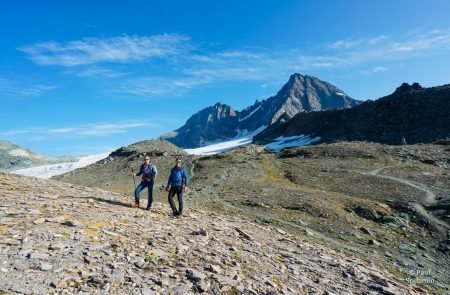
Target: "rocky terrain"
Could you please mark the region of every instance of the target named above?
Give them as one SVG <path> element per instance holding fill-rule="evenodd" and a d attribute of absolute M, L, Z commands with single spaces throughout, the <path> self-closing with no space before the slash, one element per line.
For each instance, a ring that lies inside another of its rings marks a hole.
<path fill-rule="evenodd" d="M 290 119 L 299 113 L 306 112 L 312 112 L 340 108 L 350 108 L 359 104 L 360 102 L 349 97 L 344 92 L 333 85 L 312 76 L 297 74 L 292 74 L 288 81 L 277 94 L 262 101 L 256 101 L 254 105 L 248 107 L 241 111 L 236 111 L 230 106 L 218 103 L 216 105 L 203 109 L 189 118 L 184 126 L 168 134 L 161 136 L 161 138 L 169 141 L 181 147 L 188 148 L 195 148 L 203 145 L 207 142 L 229 139 L 240 135 L 240 132 L 249 132 L 254 131 L 260 128 L 269 126 L 277 122 L 283 122 Z"/>
<path fill-rule="evenodd" d="M 323 144 L 288 149 L 280 153 L 272 153 L 257 145 L 251 145 L 220 154 L 209 156 L 199 156 L 183 155 L 185 166 L 192 178 L 190 186 L 193 190 L 186 196 L 187 212 L 197 209 L 233 217 L 239 217 L 252 222 L 277 228 L 299 237 L 371 263 L 379 269 L 386 271 L 399 280 L 436 294 L 445 294 L 449 289 L 448 266 L 450 262 L 450 225 L 449 149 L 447 140 L 433 144 L 393 146 L 362 142 Z M 128 203 L 132 202 L 133 182 L 129 175 L 128 163 L 136 167 L 142 162 L 145 149 L 154 150 L 153 142 L 147 142 L 139 152 L 125 156 L 117 156 L 62 176 L 56 177 L 61 181 L 119 192 L 128 195 Z M 159 202 L 166 202 L 166 192 L 159 190 L 164 186 L 175 155 L 181 150 L 169 154 L 152 157 L 160 173 L 154 191 Z M 168 145 L 163 140 L 154 143 L 161 147 Z M 146 191 L 141 195 L 145 202 Z"/>
<path fill-rule="evenodd" d="M 157 204 L 152 212 L 130 208 L 129 197 L 106 191 L 64 184 L 59 182 L 0 173 L 0 250 L 1 264 L 0 293 L 38 294 L 63 293 L 88 294 L 189 294 L 193 293 L 224 294 L 342 294 L 358 293 L 371 294 L 424 294 L 426 290 L 408 284 L 379 269 L 374 265 L 310 241 L 304 237 L 288 233 L 274 227 L 256 224 L 236 218 L 199 210 L 190 210 L 182 219 L 170 217 L 168 205 Z"/>
<path fill-rule="evenodd" d="M 281 136 L 306 135 L 319 136 L 322 142 L 330 142 L 335 140 L 358 141 L 369 141 L 390 144 L 412 144 L 435 141 L 435 140 L 450 137 L 450 85 L 428 88 L 423 88 L 417 83 L 410 85 L 404 83 L 392 94 L 374 101 L 366 101 L 355 108 L 306 113 L 300 113 L 287 122 L 272 125 L 254 137 L 254 143 L 267 143 Z"/>
<path fill-rule="evenodd" d="M 0 171 L 6 171 L 13 170 L 35 166 L 41 165 L 50 164 L 61 162 L 67 162 L 72 160 L 72 158 L 66 157 L 61 158 L 57 158 L 51 157 L 36 153 L 5 140 L 0 140 Z"/>

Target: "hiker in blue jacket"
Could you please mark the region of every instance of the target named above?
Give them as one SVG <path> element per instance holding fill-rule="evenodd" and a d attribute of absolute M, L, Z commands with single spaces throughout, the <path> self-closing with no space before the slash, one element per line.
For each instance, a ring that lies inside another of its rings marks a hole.
<path fill-rule="evenodd" d="M 188 184 L 188 175 L 185 169 L 181 164 L 182 160 L 177 157 L 175 166 L 171 169 L 169 177 L 166 188 L 166 191 L 169 191 L 168 198 L 169 203 L 173 212 L 173 216 L 181 217 L 183 210 L 183 200 L 182 198 L 183 186 L 185 191 L 189 191 Z M 178 211 L 174 203 L 173 198 L 176 193 L 179 205 Z"/>
<path fill-rule="evenodd" d="M 156 167 L 150 160 L 150 156 L 145 156 L 145 162 L 141 165 L 138 173 L 132 172 L 132 176 L 138 176 L 142 175 L 141 183 L 136 187 L 135 192 L 135 203 L 132 207 L 139 208 L 140 193 L 144 188 L 148 188 L 148 201 L 147 205 L 146 210 L 150 210 L 152 205 L 153 199 L 153 187 L 155 178 L 158 172 Z"/>

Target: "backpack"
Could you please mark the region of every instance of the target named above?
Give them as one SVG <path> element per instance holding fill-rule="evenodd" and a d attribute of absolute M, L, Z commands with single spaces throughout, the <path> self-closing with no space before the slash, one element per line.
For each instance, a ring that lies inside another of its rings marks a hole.
<path fill-rule="evenodd" d="M 150 163 L 148 166 L 150 174 L 147 174 L 144 172 L 142 177 L 146 179 L 146 180 L 150 180 L 150 181 L 155 179 L 157 174 L 154 167 L 153 163 Z"/>
<path fill-rule="evenodd" d="M 185 178 L 183 176 L 183 171 L 184 167 L 180 166 L 178 169 L 181 175 L 181 183 L 183 187 L 185 183 Z"/>
<path fill-rule="evenodd" d="M 184 186 L 185 182 L 185 178 L 183 176 L 183 171 L 184 167 L 181 166 L 175 169 L 179 171 L 181 176 L 181 180 L 177 182 L 181 182 L 181 185 Z"/>

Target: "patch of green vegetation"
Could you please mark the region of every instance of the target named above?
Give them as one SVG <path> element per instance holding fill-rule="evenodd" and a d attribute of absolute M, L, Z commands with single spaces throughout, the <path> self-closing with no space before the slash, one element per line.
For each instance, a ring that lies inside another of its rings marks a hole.
<path fill-rule="evenodd" d="M 157 257 L 153 254 L 149 253 L 150 254 L 146 254 L 145 259 L 148 262 L 152 264 L 157 265 L 158 263 Z"/>

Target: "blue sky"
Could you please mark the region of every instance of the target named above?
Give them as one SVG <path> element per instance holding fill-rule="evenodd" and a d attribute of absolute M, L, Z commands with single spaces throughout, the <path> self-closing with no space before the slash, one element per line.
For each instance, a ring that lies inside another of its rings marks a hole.
<path fill-rule="evenodd" d="M 450 1 L 173 1 L 7 1 L 0 2 L 0 138 L 49 155 L 73 155 L 105 152 L 141 140 L 153 138 L 180 127 L 191 114 L 217 102 L 227 103 L 239 109 L 275 94 L 293 72 L 312 75 L 334 84 L 352 97 L 360 100 L 375 99 L 390 93 L 403 82 L 420 82 L 424 87 L 450 83 Z"/>

